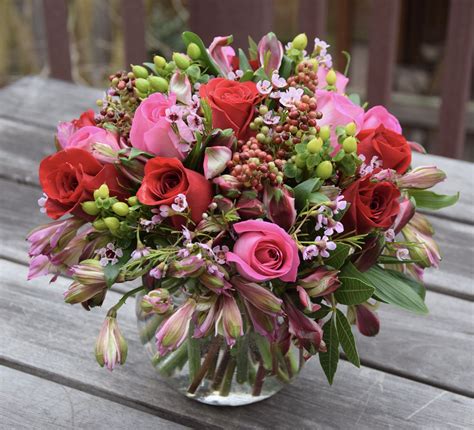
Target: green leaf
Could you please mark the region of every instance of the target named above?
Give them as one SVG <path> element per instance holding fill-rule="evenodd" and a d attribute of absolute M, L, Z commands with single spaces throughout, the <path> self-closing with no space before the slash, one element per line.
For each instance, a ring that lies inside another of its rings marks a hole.
<path fill-rule="evenodd" d="M 123 256 L 119 258 L 116 264 L 109 264 L 104 267 L 104 275 L 107 288 L 110 288 L 115 282 L 120 272 L 121 268 L 130 258 L 132 250 L 128 249 L 123 251 Z"/>
<path fill-rule="evenodd" d="M 349 254 L 352 247 L 350 245 L 342 243 L 338 243 L 336 249 L 330 253 L 330 257 L 324 260 L 326 264 L 336 269 L 340 269 L 344 264 Z"/>
<path fill-rule="evenodd" d="M 369 281 L 365 279 L 363 274 L 350 262 L 348 262 L 343 266 L 338 278 L 341 282 L 341 286 L 335 291 L 335 298 L 340 304 L 353 305 L 365 302 L 374 294 L 374 288 Z"/>
<path fill-rule="evenodd" d="M 185 31 L 182 35 L 183 42 L 187 47 L 191 43 L 195 43 L 200 48 L 201 54 L 200 59 L 208 69 L 210 73 L 217 76 L 220 75 L 220 70 L 212 59 L 209 55 L 207 49 L 199 36 L 193 32 Z"/>
<path fill-rule="evenodd" d="M 280 76 L 286 79 L 290 76 L 293 65 L 293 60 L 292 60 L 284 54 L 280 68 L 279 73 Z"/>
<path fill-rule="evenodd" d="M 426 289 L 425 285 L 408 276 L 403 273 L 394 270 L 386 269 L 384 270 L 389 273 L 393 276 L 398 278 L 403 282 L 404 282 L 408 285 L 420 296 L 423 301 L 425 300 L 426 293 Z M 406 262 L 405 260 L 404 263 Z"/>
<path fill-rule="evenodd" d="M 336 323 L 338 338 L 344 352 L 348 360 L 357 367 L 360 367 L 360 360 L 355 341 L 352 331 L 351 327 L 345 315 L 341 310 L 337 309 L 336 312 Z"/>
<path fill-rule="evenodd" d="M 253 78 L 254 74 L 253 70 L 247 70 L 240 79 L 240 82 L 244 82 L 251 81 Z"/>
<path fill-rule="evenodd" d="M 266 73 L 263 67 L 261 67 L 255 71 L 254 74 L 254 81 L 256 82 L 264 80 L 266 80 L 270 81 L 270 79 Z"/>
<path fill-rule="evenodd" d="M 454 195 L 442 195 L 431 191 L 414 189 L 412 190 L 408 190 L 408 194 L 413 197 L 416 203 L 417 207 L 429 209 L 436 210 L 451 206 L 455 204 L 459 199 L 459 192 Z"/>
<path fill-rule="evenodd" d="M 344 175 L 349 177 L 354 175 L 355 172 L 357 167 L 354 158 L 350 155 L 349 154 L 344 156 L 341 160 L 338 165 L 339 169 Z"/>
<path fill-rule="evenodd" d="M 418 293 L 414 290 L 412 286 L 398 276 L 394 276 L 391 271 L 385 270 L 377 266 L 375 266 L 363 273 L 363 276 L 374 286 L 376 295 L 386 302 L 400 307 L 418 314 L 427 314 L 428 310 L 423 300 Z"/>
<path fill-rule="evenodd" d="M 308 313 L 306 313 L 307 316 L 315 320 L 323 319 L 324 318 L 331 312 L 332 312 L 332 308 L 328 306 L 321 303 L 321 305 L 320 303 L 321 308 L 314 312 Z"/>
<path fill-rule="evenodd" d="M 308 197 L 308 202 L 313 205 L 325 203 L 329 202 L 330 200 L 326 195 L 320 192 L 312 192 Z"/>
<path fill-rule="evenodd" d="M 297 154 L 306 154 L 306 150 L 307 146 L 305 143 L 301 143 L 294 145 L 294 148 Z"/>
<path fill-rule="evenodd" d="M 250 60 L 256 60 L 258 57 L 258 47 L 256 43 L 252 38 L 251 36 L 248 36 L 249 48 L 249 54 Z"/>
<path fill-rule="evenodd" d="M 243 50 L 239 48 L 238 52 L 239 60 L 239 69 L 245 72 L 250 70 L 253 74 L 253 70 L 248 60 L 246 55 Z"/>
<path fill-rule="evenodd" d="M 307 159 L 306 162 L 307 167 L 310 171 L 311 170 L 319 164 L 320 164 L 321 160 L 321 156 L 318 154 L 310 154 Z"/>
<path fill-rule="evenodd" d="M 284 167 L 284 173 L 287 178 L 295 178 L 297 172 L 296 167 L 297 166 L 293 163 L 286 163 Z"/>
<path fill-rule="evenodd" d="M 160 75 L 159 74 L 154 63 L 148 62 L 143 63 L 143 65 L 147 67 L 147 68 L 153 72 L 153 74 L 158 75 Z"/>
<path fill-rule="evenodd" d="M 327 352 L 319 352 L 319 360 L 325 374 L 330 385 L 332 385 L 335 373 L 337 369 L 337 365 L 339 360 L 339 342 L 337 330 L 335 322 L 335 314 L 333 314 L 330 320 L 327 321 L 323 327 L 324 334 L 323 335 L 323 339 L 325 343 L 327 348 Z"/>
<path fill-rule="evenodd" d="M 308 200 L 310 194 L 318 189 L 322 181 L 318 178 L 311 178 L 296 186 L 294 189 L 296 204 L 299 208 L 303 208 L 306 204 Z"/>

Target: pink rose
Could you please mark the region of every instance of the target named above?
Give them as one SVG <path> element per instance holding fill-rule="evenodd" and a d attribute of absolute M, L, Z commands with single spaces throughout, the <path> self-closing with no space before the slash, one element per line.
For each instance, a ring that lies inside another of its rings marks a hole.
<path fill-rule="evenodd" d="M 76 131 L 64 142 L 60 143 L 63 149 L 74 148 L 83 149 L 93 154 L 94 156 L 102 161 L 107 161 L 107 158 L 97 151 L 97 148 L 94 148 L 93 144 L 99 144 L 108 146 L 115 152 L 120 150 L 120 148 L 116 134 L 96 126 L 85 126 Z"/>
<path fill-rule="evenodd" d="M 341 73 L 336 71 L 336 81 L 335 86 L 337 90 L 337 93 L 344 94 L 347 85 L 350 79 Z M 324 66 L 320 65 L 317 72 L 318 82 L 318 89 L 322 89 L 327 86 L 326 77 L 330 69 L 329 69 Z"/>
<path fill-rule="evenodd" d="M 364 116 L 364 112 L 363 108 L 355 104 L 347 97 L 332 91 L 321 90 L 317 90 L 316 94 L 318 110 L 322 112 L 323 116 L 318 122 L 319 126 L 329 125 L 331 128 L 331 142 L 333 146 L 338 147 L 337 137 L 335 131 L 337 126 L 344 126 L 353 121 L 356 125 L 356 130 L 359 131 L 362 127 Z"/>
<path fill-rule="evenodd" d="M 391 130 L 399 134 L 402 134 L 402 129 L 398 120 L 395 116 L 389 113 L 385 107 L 381 106 L 374 106 L 365 113 L 362 128 L 362 130 L 369 129 L 375 129 L 382 124 L 386 128 Z"/>
<path fill-rule="evenodd" d="M 249 280 L 257 282 L 278 278 L 286 282 L 292 282 L 296 280 L 299 263 L 298 249 L 295 242 L 292 239 L 283 229 L 275 224 L 267 222 L 254 220 L 249 220 L 235 224 L 234 229 L 240 236 L 234 245 L 233 252 L 227 252 L 226 256 L 227 262 L 234 262 L 240 275 Z"/>
<path fill-rule="evenodd" d="M 162 157 L 184 159 L 187 145 L 182 145 L 179 138 L 173 130 L 171 123 L 166 117 L 166 110 L 176 105 L 176 96 L 174 93 L 167 96 L 160 93 L 154 93 L 142 102 L 136 111 L 133 118 L 130 136 L 132 146 L 152 154 Z"/>

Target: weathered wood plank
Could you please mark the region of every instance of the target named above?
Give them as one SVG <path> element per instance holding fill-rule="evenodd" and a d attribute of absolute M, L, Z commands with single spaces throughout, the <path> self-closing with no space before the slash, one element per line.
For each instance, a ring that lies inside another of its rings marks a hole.
<path fill-rule="evenodd" d="M 426 282 L 438 290 L 470 299 L 474 299 L 474 292 L 472 287 L 473 267 L 470 263 L 473 259 L 472 242 L 474 238 L 474 226 L 443 219 L 438 219 L 431 217 L 436 230 L 436 238 L 440 244 L 444 258 L 440 270 L 426 270 Z M 27 244 L 24 240 L 25 234 L 37 225 L 49 222 L 48 218 L 39 212 L 37 200 L 41 195 L 39 188 L 24 185 L 0 179 L 0 190 L 2 201 L 8 203 L 1 206 L 0 211 L 0 233 L 3 245 L 0 249 L 0 256 L 22 262 L 26 262 Z"/>
<path fill-rule="evenodd" d="M 310 41 L 317 37 L 324 40 L 326 36 L 326 32 L 328 17 L 328 0 L 299 0 L 298 31 L 306 33 Z"/>
<path fill-rule="evenodd" d="M 125 56 L 125 68 L 130 67 L 130 64 L 138 64 L 146 61 L 146 45 L 145 32 L 146 28 L 145 15 L 145 6 L 143 0 L 136 0 L 132 1 L 128 0 L 121 0 L 121 9 L 124 32 Z"/>
<path fill-rule="evenodd" d="M 94 361 L 92 351 L 94 339 L 105 312 L 96 309 L 88 313 L 79 308 L 63 305 L 61 293 L 69 283 L 62 278 L 53 286 L 43 281 L 34 281 L 27 285 L 22 280 L 26 268 L 13 263 L 2 262 L 1 270 L 3 281 L 0 286 L 0 319 L 3 329 L 0 333 L 3 361 L 13 361 L 47 375 L 54 374 L 56 379 L 68 380 L 68 385 L 78 384 L 83 391 L 89 391 L 120 402 L 126 401 L 128 406 L 136 404 L 168 419 L 181 415 L 184 424 L 201 422 L 203 426 L 234 428 L 370 428 L 383 428 L 390 426 L 397 428 L 451 428 L 471 426 L 473 420 L 472 399 L 369 368 L 356 369 L 345 362 L 340 362 L 340 369 L 334 386 L 329 388 L 316 360 L 310 361 L 297 381 L 269 400 L 243 408 L 214 408 L 188 401 L 158 380 L 138 341 L 132 302 L 127 303 L 119 316 L 120 325 L 130 345 L 128 361 L 124 367 L 111 373 L 99 368 Z M 110 292 L 106 301 L 110 305 L 118 298 L 115 292 Z M 450 350 L 448 362 L 453 354 Z"/>
<path fill-rule="evenodd" d="M 2 428 L 17 429 L 62 429 L 66 428 L 127 429 L 138 427 L 142 429 L 183 429 L 187 427 L 170 422 L 144 412 L 118 404 L 114 402 L 85 393 L 75 389 L 0 365 L 0 420 Z"/>

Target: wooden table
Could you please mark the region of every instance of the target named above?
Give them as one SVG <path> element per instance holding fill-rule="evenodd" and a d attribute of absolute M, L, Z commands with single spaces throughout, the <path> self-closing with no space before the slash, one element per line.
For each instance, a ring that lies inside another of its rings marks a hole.
<path fill-rule="evenodd" d="M 34 77 L 24 79 L 0 91 L 0 139 L 1 239 L 0 259 L 2 280 L 0 287 L 0 428 L 155 428 L 257 428 L 276 429 L 337 428 L 344 429 L 371 428 L 470 428 L 474 427 L 473 303 L 473 251 L 474 229 L 473 189 L 474 185 L 472 164 L 433 156 L 415 156 L 415 164 L 436 164 L 447 172 L 449 181 L 439 187 L 439 191 L 462 192 L 459 205 L 430 215 L 445 257 L 440 271 L 428 271 L 426 278 L 428 285 L 427 304 L 432 312 L 426 317 L 416 316 L 392 307 L 381 307 L 382 332 L 374 339 L 358 337 L 362 366 L 359 370 L 342 360 L 333 387 L 328 386 L 317 359 L 310 361 L 300 377 L 291 385 L 269 400 L 249 406 L 237 408 L 215 408 L 189 400 L 166 386 L 156 375 L 138 339 L 132 299 L 120 316 L 120 324 L 129 343 L 129 357 L 125 366 L 111 373 L 98 367 L 93 356 L 93 345 L 105 312 L 104 308 L 86 312 L 79 306 L 66 306 L 61 295 L 70 281 L 63 278 L 51 286 L 46 278 L 27 282 L 27 245 L 23 239 L 30 228 L 48 220 L 39 212 L 36 202 L 41 193 L 37 183 L 37 167 L 41 158 L 53 151 L 53 135 L 57 122 L 75 117 L 84 110 L 92 107 L 101 94 L 98 90 L 80 87 L 62 82 Z M 111 303 L 115 301 L 118 293 L 112 291 L 109 296 Z"/>

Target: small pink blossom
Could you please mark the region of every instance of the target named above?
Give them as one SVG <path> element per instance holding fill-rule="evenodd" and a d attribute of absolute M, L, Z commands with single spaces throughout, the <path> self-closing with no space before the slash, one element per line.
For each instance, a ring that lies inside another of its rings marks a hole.
<path fill-rule="evenodd" d="M 263 95 L 267 95 L 271 93 L 273 88 L 272 89 L 272 84 L 267 80 L 262 80 L 256 83 L 258 92 Z"/>
<path fill-rule="evenodd" d="M 301 88 L 297 88 L 291 87 L 286 91 L 281 93 L 280 102 L 283 106 L 288 107 L 294 107 L 297 102 L 301 101 L 301 99 L 305 91 Z"/>
<path fill-rule="evenodd" d="M 274 87 L 281 89 L 281 88 L 285 88 L 288 84 L 285 78 L 279 76 L 278 72 L 276 71 L 275 70 L 272 74 L 271 81 Z"/>
<path fill-rule="evenodd" d="M 316 245 L 310 245 L 306 247 L 303 250 L 302 255 L 303 253 L 303 258 L 306 262 L 306 260 L 311 260 L 316 257 L 318 256 L 319 252 L 318 247 L 317 249 Z"/>
<path fill-rule="evenodd" d="M 337 233 L 341 233 L 344 231 L 344 227 L 342 223 L 331 218 L 328 218 L 328 221 L 327 226 L 324 232 L 324 235 L 329 236 L 333 235 L 335 231 Z"/>
<path fill-rule="evenodd" d="M 397 248 L 396 255 L 397 259 L 402 261 L 405 260 L 409 259 L 409 253 L 408 249 L 404 248 L 399 248 L 398 250 Z"/>
<path fill-rule="evenodd" d="M 268 111 L 263 117 L 263 120 L 265 124 L 270 125 L 275 125 L 279 123 L 280 119 L 281 118 L 272 111 Z"/>
<path fill-rule="evenodd" d="M 395 239 L 395 232 L 393 228 L 386 230 L 384 233 L 384 237 L 387 242 L 393 242 Z"/>
<path fill-rule="evenodd" d="M 215 259 L 217 263 L 221 264 L 225 264 L 226 260 L 226 253 L 230 251 L 229 250 L 228 246 L 225 245 L 221 246 L 215 246 L 212 250 Z"/>
<path fill-rule="evenodd" d="M 158 267 L 154 267 L 156 268 L 151 269 L 149 273 L 149 275 L 155 279 L 162 279 L 163 275 L 164 277 L 164 272 Z"/>
<path fill-rule="evenodd" d="M 184 211 L 188 208 L 188 205 L 185 194 L 178 194 L 174 200 L 174 202 L 171 206 L 172 209 L 176 212 L 180 212 L 180 213 Z"/>
<path fill-rule="evenodd" d="M 142 246 L 140 246 L 131 253 L 131 258 L 135 260 L 141 259 L 141 258 L 145 257 L 150 254 L 151 249 L 148 247 Z"/>
<path fill-rule="evenodd" d="M 123 252 L 121 248 L 117 247 L 111 242 L 106 245 L 106 246 L 95 251 L 100 257 L 101 257 L 99 261 L 100 265 L 104 267 L 109 264 L 113 264 L 112 265 L 117 263 L 119 258 L 123 257 Z"/>

